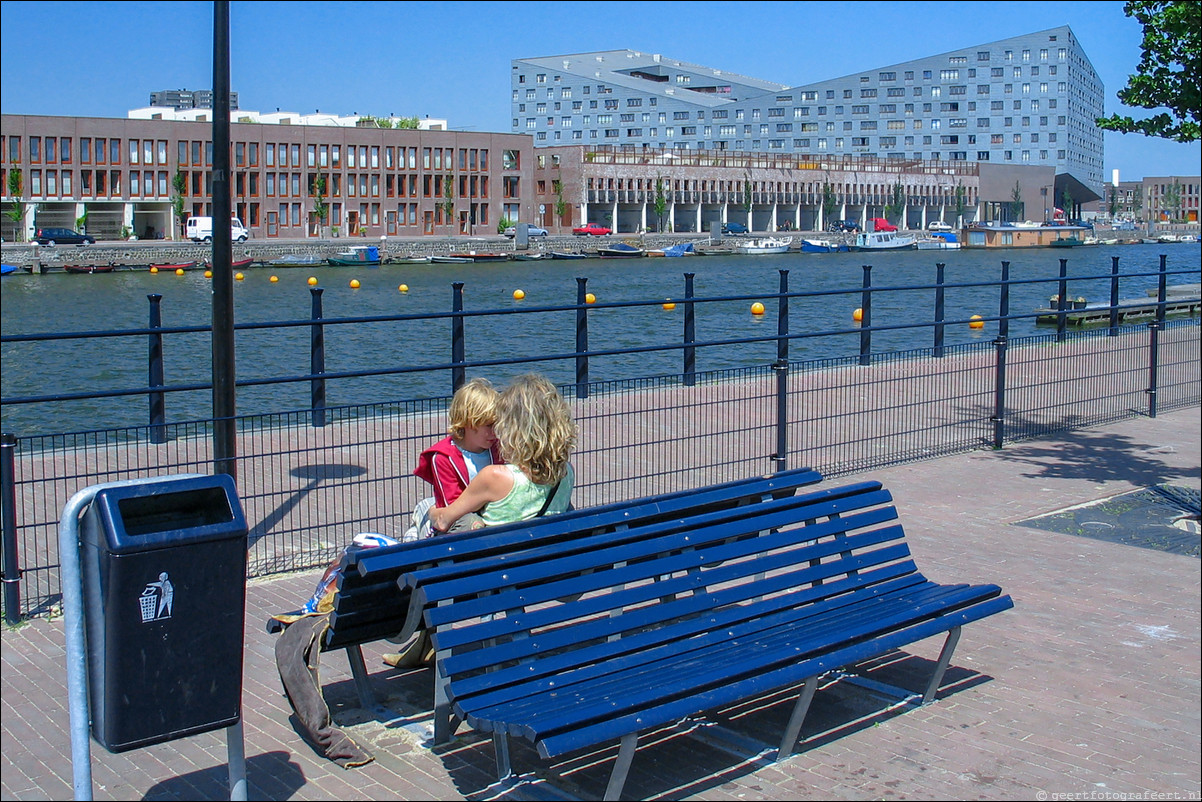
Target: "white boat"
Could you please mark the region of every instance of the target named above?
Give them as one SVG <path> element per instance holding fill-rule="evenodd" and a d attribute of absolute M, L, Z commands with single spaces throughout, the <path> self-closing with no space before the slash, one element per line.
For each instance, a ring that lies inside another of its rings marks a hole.
<path fill-rule="evenodd" d="M 741 243 L 736 248 L 737 252 L 743 254 L 780 254 L 788 252 L 793 240 L 789 238 L 769 238 L 756 239 Z"/>
<path fill-rule="evenodd" d="M 917 245 L 916 237 L 912 235 L 899 235 L 894 232 L 877 232 L 858 233 L 854 244 L 850 245 L 850 250 L 857 251 L 916 249 Z"/>

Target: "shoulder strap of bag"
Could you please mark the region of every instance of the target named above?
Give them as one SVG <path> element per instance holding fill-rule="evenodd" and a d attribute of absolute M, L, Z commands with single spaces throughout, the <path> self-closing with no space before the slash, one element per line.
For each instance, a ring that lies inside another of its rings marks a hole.
<path fill-rule="evenodd" d="M 556 484 L 543 504 L 536 517 L 542 517 L 546 512 L 559 491 L 562 480 Z"/>

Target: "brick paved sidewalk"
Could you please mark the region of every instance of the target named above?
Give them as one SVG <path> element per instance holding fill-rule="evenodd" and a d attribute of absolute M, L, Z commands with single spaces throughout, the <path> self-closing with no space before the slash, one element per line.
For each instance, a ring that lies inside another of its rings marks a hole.
<path fill-rule="evenodd" d="M 761 747 L 777 742 L 792 699 L 723 712 L 716 727 L 696 726 L 688 737 L 664 737 L 639 749 L 625 791 L 632 797 L 657 799 L 952 799 L 1135 798 L 1159 794 L 1199 799 L 1202 707 L 1200 561 L 1194 557 L 1018 525 L 1022 521 L 1162 483 L 1199 490 L 1202 465 L 1198 411 L 1193 409 L 1066 434 L 1060 437 L 870 472 L 894 493 L 917 564 L 933 581 L 997 583 L 1015 599 L 1016 609 L 966 627 L 939 701 L 925 708 L 896 704 L 883 686 L 920 690 L 943 640 L 935 637 L 858 669 L 868 681 L 836 683 L 818 692 L 803 734 L 810 739 L 792 759 L 773 765 Z M 364 649 L 381 708 L 362 710 L 342 654 L 323 655 L 322 676 L 336 721 L 376 753 L 375 763 L 346 771 L 319 757 L 296 733 L 275 667 L 272 638 L 262 628 L 268 614 L 294 608 L 313 589 L 317 571 L 251 583 L 248 593 L 244 721 L 250 799 L 472 799 L 572 796 L 588 800 L 602 795 L 615 749 L 549 765 L 515 742 L 514 768 L 530 774 L 526 785 L 507 792 L 495 787 L 491 741 L 464 730 L 456 744 L 433 750 L 423 745 L 431 687 L 429 671 L 389 669 L 380 659 L 387 643 Z M 40 620 L 3 632 L 0 796 L 5 800 L 67 799 L 73 794 L 61 620 Z M 220 731 L 116 755 L 92 745 L 93 794 L 97 800 L 228 799 L 225 737 Z"/>

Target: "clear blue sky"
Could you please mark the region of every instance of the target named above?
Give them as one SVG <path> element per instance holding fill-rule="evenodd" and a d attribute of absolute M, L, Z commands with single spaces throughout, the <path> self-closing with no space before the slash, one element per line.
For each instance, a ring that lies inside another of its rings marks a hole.
<path fill-rule="evenodd" d="M 1142 29 L 1116 2 L 579 2 L 257 2 L 234 0 L 231 5 L 231 86 L 244 110 L 445 117 L 456 130 L 510 131 L 510 60 L 518 58 L 631 48 L 793 86 L 1068 24 L 1072 27 L 1104 83 L 1107 113 L 1123 110 L 1116 97 L 1139 62 Z M 212 2 L 6 2 L 0 4 L 0 105 L 6 114 L 124 117 L 129 109 L 147 106 L 151 90 L 210 88 L 212 81 Z M 1125 181 L 1152 175 L 1199 174 L 1202 148 L 1137 135 L 1106 134 L 1105 177 L 1116 167 Z M 1152 112 L 1136 108 L 1134 117 L 1149 116 Z"/>

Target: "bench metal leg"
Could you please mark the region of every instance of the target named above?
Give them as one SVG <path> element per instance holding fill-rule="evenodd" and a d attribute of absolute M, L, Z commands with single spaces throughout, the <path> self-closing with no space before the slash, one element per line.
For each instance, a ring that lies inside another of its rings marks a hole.
<path fill-rule="evenodd" d="M 495 731 L 493 737 L 497 768 L 498 780 L 503 781 L 511 775 L 512 771 L 510 762 L 509 745 L 508 736 L 506 732 Z"/>
<path fill-rule="evenodd" d="M 361 647 L 357 645 L 345 647 L 351 670 L 362 706 L 367 709 L 373 708 L 376 702 L 368 676 Z"/>
<path fill-rule="evenodd" d="M 926 705 L 932 702 L 946 671 L 961 634 L 961 626 L 955 626 L 949 631 L 932 678 L 923 697 L 922 704 Z"/>
<path fill-rule="evenodd" d="M 455 728 L 453 721 L 454 717 L 447 690 L 449 684 L 447 679 L 441 675 L 436 666 L 440 657 L 436 656 L 436 663 L 434 673 L 434 701 L 433 716 L 434 734 L 433 738 L 436 745 L 446 744 L 450 741 Z"/>
<path fill-rule="evenodd" d="M 607 801 L 621 799 L 621 795 L 637 746 L 637 733 L 626 734 L 621 738 L 619 751 L 603 799 Z"/>
<path fill-rule="evenodd" d="M 795 705 L 786 728 L 776 759 L 778 761 L 790 756 L 799 737 L 802 726 L 815 693 L 819 679 L 817 675 L 806 679 L 801 693 Z"/>

